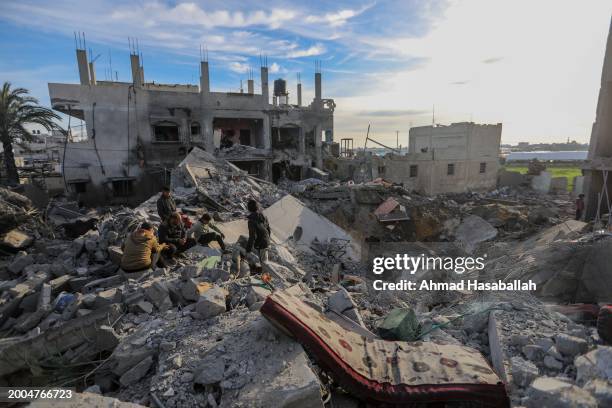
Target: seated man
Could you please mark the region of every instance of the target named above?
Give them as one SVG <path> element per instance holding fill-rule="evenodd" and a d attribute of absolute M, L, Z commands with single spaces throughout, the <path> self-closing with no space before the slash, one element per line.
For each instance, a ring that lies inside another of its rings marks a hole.
<path fill-rule="evenodd" d="M 226 252 L 226 248 L 223 239 L 224 235 L 214 223 L 210 214 L 206 213 L 201 216 L 200 220 L 193 225 L 187 232 L 187 236 L 192 238 L 200 244 L 205 246 L 214 241 L 218 243 L 222 251 Z"/>
<path fill-rule="evenodd" d="M 159 227 L 159 239 L 161 243 L 168 244 L 169 249 L 168 254 L 172 256 L 179 254 L 192 247 L 197 243 L 193 238 L 187 238 L 186 230 L 178 212 L 173 212 Z"/>
<path fill-rule="evenodd" d="M 151 224 L 145 222 L 135 231 L 128 235 L 122 245 L 123 255 L 119 266 L 126 272 L 136 272 L 145 270 L 150 268 L 156 266 L 160 253 L 168 247 L 166 244 L 159 244 L 155 236 L 153 228 Z"/>

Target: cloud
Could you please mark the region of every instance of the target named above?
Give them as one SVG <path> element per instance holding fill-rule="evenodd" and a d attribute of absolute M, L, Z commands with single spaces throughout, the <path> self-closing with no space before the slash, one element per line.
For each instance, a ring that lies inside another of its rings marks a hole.
<path fill-rule="evenodd" d="M 288 58 L 299 58 L 303 57 L 316 56 L 325 53 L 326 49 L 322 44 L 317 44 L 305 49 L 289 51 L 286 56 Z"/>
<path fill-rule="evenodd" d="M 150 25 L 157 26 L 164 22 L 172 22 L 184 25 L 194 25 L 209 28 L 221 27 L 236 28 L 242 28 L 252 26 L 265 26 L 275 29 L 281 27 L 283 23 L 291 20 L 296 17 L 296 13 L 292 10 L 276 8 L 269 11 L 257 10 L 248 12 L 225 10 L 207 10 L 192 2 L 179 3 L 172 7 L 160 3 L 146 3 L 136 6 L 126 6 L 114 11 L 111 15 L 112 20 L 131 21 L 146 15 Z"/>
<path fill-rule="evenodd" d="M 307 23 L 316 24 L 322 23 L 327 24 L 333 27 L 343 26 L 349 19 L 358 16 L 368 9 L 374 5 L 372 4 L 355 10 L 351 9 L 344 9 L 332 12 L 327 13 L 322 15 L 308 15 L 305 20 Z"/>
<path fill-rule="evenodd" d="M 241 74 L 247 73 L 249 71 L 250 67 L 248 64 L 244 63 L 236 62 L 234 61 L 229 64 L 229 69 L 234 72 Z"/>
<path fill-rule="evenodd" d="M 274 62 L 270 65 L 269 70 L 269 72 L 272 73 L 278 73 L 286 71 L 280 66 L 280 65 L 275 62 Z"/>

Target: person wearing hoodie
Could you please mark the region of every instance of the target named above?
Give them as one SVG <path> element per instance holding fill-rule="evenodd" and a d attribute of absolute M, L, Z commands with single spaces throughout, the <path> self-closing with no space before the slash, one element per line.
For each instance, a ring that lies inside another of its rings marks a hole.
<path fill-rule="evenodd" d="M 247 208 L 250 213 L 247 218 L 248 222 L 249 238 L 247 244 L 246 251 L 250 252 L 254 249 L 256 249 L 261 262 L 268 262 L 268 248 L 270 244 L 270 228 L 268 220 L 259 210 L 259 204 L 254 200 L 252 199 L 247 202 Z"/>
<path fill-rule="evenodd" d="M 211 242 L 216 241 L 224 253 L 227 253 L 225 244 L 223 240 L 225 235 L 221 231 L 215 224 L 210 213 L 204 213 L 198 222 L 194 223 L 192 227 L 187 232 L 187 236 L 193 239 L 201 245 L 206 246 Z"/>
<path fill-rule="evenodd" d="M 152 225 L 145 222 L 135 231 L 128 235 L 122 246 L 123 254 L 121 259 L 120 266 L 125 272 L 136 272 L 148 269 L 155 266 L 161 252 L 167 248 L 167 244 L 159 244 L 154 233 Z"/>
<path fill-rule="evenodd" d="M 175 212 L 170 214 L 164 222 L 160 224 L 158 232 L 159 236 L 159 241 L 162 243 L 168 244 L 168 252 L 170 256 L 173 256 L 179 254 L 192 247 L 197 243 L 193 238 L 188 238 L 186 230 L 179 213 Z"/>
<path fill-rule="evenodd" d="M 157 210 L 159 215 L 162 222 L 165 222 L 168 217 L 176 211 L 176 204 L 171 194 L 169 187 L 165 186 L 162 189 L 161 195 L 157 201 Z"/>

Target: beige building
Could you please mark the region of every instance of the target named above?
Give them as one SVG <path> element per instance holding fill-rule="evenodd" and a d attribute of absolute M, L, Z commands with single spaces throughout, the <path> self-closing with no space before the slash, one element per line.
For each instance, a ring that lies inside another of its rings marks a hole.
<path fill-rule="evenodd" d="M 425 194 L 454 193 L 495 188 L 499 163 L 499 151 L 501 138 L 502 124 L 476 124 L 472 122 L 460 122 L 446 126 L 441 125 L 410 128 L 409 141 L 409 151 L 405 156 L 391 153 L 384 156 L 376 156 L 369 153 L 356 158 L 343 158 L 328 160 L 327 167 L 340 179 L 351 179 L 357 182 L 370 180 L 380 177 L 395 183 L 403 184 L 405 188 Z"/>

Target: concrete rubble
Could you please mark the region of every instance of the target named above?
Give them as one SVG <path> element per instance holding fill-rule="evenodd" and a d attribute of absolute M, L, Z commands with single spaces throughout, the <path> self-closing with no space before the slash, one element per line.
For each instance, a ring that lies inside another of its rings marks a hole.
<path fill-rule="evenodd" d="M 420 341 L 438 341 L 469 346 L 481 352 L 506 384 L 514 407 L 605 407 L 612 401 L 612 349 L 597 332 L 596 321 L 584 321 L 551 306 L 578 302 L 600 304 L 612 301 L 612 275 L 609 258 L 612 236 L 571 218 L 571 204 L 563 194 L 545 195 L 524 188 L 504 188 L 487 193 L 472 193 L 426 197 L 384 181 L 357 184 L 332 181 L 267 183 L 249 176 L 230 163 L 196 149 L 172 172 L 173 193 L 180 211 L 193 219 L 208 210 L 226 236 L 229 253 L 221 253 L 218 248 L 195 246 L 169 267 L 128 274 L 118 268 L 122 240 L 144 220 L 159 225 L 154 196 L 134 208 L 115 207 L 81 210 L 66 202 L 57 203 L 45 214 L 33 216 L 25 198 L 7 190 L 0 190 L 0 232 L 0 380 L 4 386 L 76 386 L 79 400 L 91 406 L 238 407 L 358 407 L 360 402 L 330 381 L 300 344 L 271 325 L 258 311 L 272 290 L 288 289 L 334 322 L 367 338 L 380 338 L 379 324 L 395 309 L 411 309 L 415 320 L 413 335 Z M 533 279 L 539 284 L 536 292 L 489 292 L 469 290 L 450 293 L 373 291 L 367 263 L 370 244 L 415 244 L 414 254 L 437 251 L 433 241 L 447 243 L 458 254 L 486 255 L 486 270 L 465 272 L 471 277 L 492 280 Z M 245 251 L 247 199 L 259 200 L 270 222 L 273 244 L 267 264 Z M 264 281 L 262 273 L 271 276 L 270 285 Z"/>

